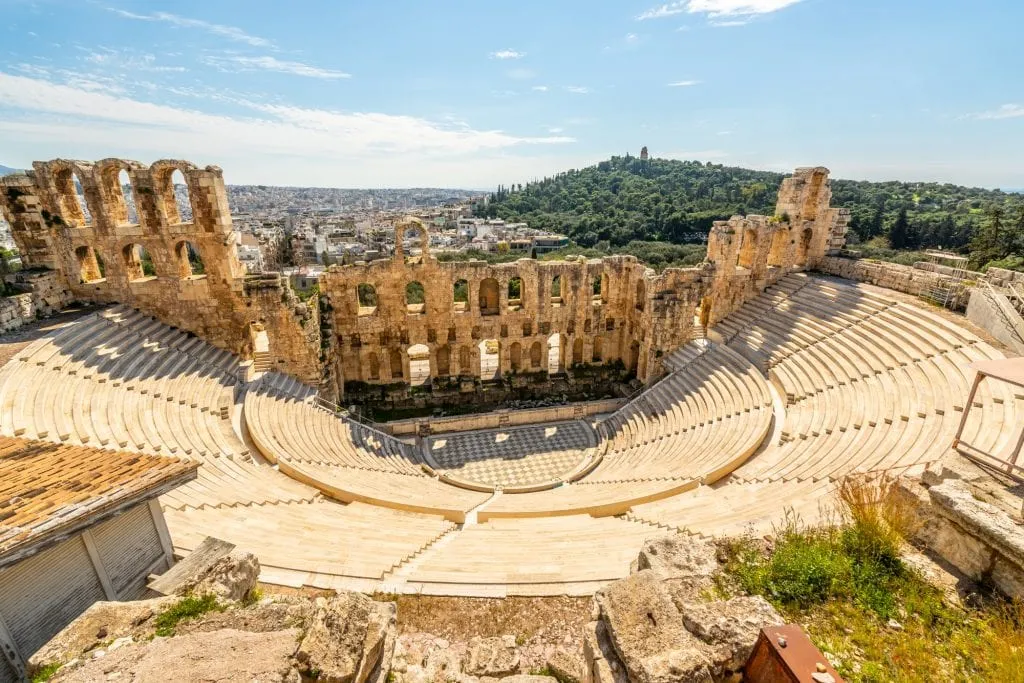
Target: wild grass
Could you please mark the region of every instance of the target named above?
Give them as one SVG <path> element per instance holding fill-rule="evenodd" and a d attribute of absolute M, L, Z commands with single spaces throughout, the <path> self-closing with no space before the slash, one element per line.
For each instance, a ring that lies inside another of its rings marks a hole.
<path fill-rule="evenodd" d="M 205 595 L 200 597 L 188 596 L 183 598 L 158 615 L 154 623 L 156 636 L 167 637 L 174 635 L 177 625 L 182 621 L 195 618 L 212 611 L 221 611 L 225 608 L 220 605 L 214 595 Z"/>
<path fill-rule="evenodd" d="M 899 494 L 895 479 L 851 478 L 840 485 L 835 519 L 824 528 L 807 528 L 791 514 L 775 529 L 770 549 L 750 538 L 730 543 L 722 590 L 763 595 L 791 621 L 800 623 L 848 681 L 1024 681 L 1024 607 L 990 595 L 971 608 L 951 604 L 940 589 L 931 585 L 900 558 L 907 538 L 915 531 L 917 522 L 911 506 Z"/>

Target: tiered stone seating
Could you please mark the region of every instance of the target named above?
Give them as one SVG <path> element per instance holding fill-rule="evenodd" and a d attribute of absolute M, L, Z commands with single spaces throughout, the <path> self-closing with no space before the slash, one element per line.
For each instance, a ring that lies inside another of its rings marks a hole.
<path fill-rule="evenodd" d="M 267 467 L 252 463 L 249 450 L 232 426 L 229 412 L 234 403 L 236 359 L 229 353 L 206 344 L 182 331 L 159 323 L 123 306 L 98 312 L 28 346 L 0 370 L 0 430 L 3 434 L 155 454 L 172 454 L 201 461 L 198 478 L 164 497 L 164 505 L 178 508 L 229 505 L 248 505 L 313 500 L 317 492 Z"/>
<path fill-rule="evenodd" d="M 359 503 L 344 505 L 320 500 L 311 504 L 297 503 L 258 507 L 241 507 L 168 510 L 165 514 L 176 552 L 186 553 L 197 547 L 208 534 L 225 540 L 256 554 L 260 560 L 262 581 L 284 585 L 377 590 L 382 577 L 455 528 L 454 524 L 438 516 L 425 515 Z"/>
<path fill-rule="evenodd" d="M 414 564 L 406 577 L 406 590 L 428 594 L 488 596 L 499 597 L 507 595 L 591 594 L 604 583 L 626 576 L 644 540 L 665 533 L 650 526 L 613 517 L 595 518 L 585 515 L 537 519 L 496 519 L 480 524 L 466 527 L 447 542 L 430 549 Z"/>

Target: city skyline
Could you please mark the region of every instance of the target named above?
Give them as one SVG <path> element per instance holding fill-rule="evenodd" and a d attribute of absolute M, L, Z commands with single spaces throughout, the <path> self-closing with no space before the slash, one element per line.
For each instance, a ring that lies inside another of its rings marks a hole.
<path fill-rule="evenodd" d="M 331 6 L 317 3 L 286 15 L 269 3 L 138 5 L 123 3 L 16 2 L 8 7 L 7 49 L 0 58 L 0 164 L 22 168 L 41 156 L 95 158 L 111 151 L 146 162 L 168 155 L 223 165 L 228 183 L 329 187 L 454 187 L 482 190 L 550 175 L 648 146 L 653 157 L 688 159 L 777 171 L 804 165 L 827 165 L 838 178 L 944 182 L 991 187 L 1024 188 L 1021 76 L 1012 69 L 1015 19 L 1024 18 L 1024 8 L 1003 0 L 969 11 L 949 0 L 931 3 L 926 11 L 873 0 L 686 0 L 666 3 L 632 2 L 593 7 L 577 1 L 550 6 L 532 2 L 482 8 L 466 3 Z"/>

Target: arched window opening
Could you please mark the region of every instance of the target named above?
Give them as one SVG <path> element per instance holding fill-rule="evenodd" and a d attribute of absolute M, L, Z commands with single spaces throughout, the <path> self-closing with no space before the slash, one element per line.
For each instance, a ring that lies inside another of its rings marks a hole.
<path fill-rule="evenodd" d="M 138 213 L 135 200 L 132 183 L 127 169 L 121 169 L 118 174 L 117 179 L 118 187 L 123 203 L 124 211 L 121 219 L 129 224 L 138 224 Z"/>
<path fill-rule="evenodd" d="M 84 190 L 84 186 L 81 181 L 77 173 L 71 172 L 71 181 L 73 185 L 74 199 L 78 206 L 78 211 L 80 212 L 83 225 L 88 225 L 92 224 L 93 220 Z"/>
<path fill-rule="evenodd" d="M 425 310 L 425 294 L 423 285 L 417 281 L 411 281 L 406 286 L 405 293 L 407 312 L 413 314 L 423 313 Z"/>
<path fill-rule="evenodd" d="M 193 213 L 189 189 L 188 185 L 183 173 L 179 169 L 175 169 L 170 176 L 170 189 L 173 194 L 174 204 L 177 210 L 178 218 L 178 223 L 189 223 L 193 221 Z"/>
<path fill-rule="evenodd" d="M 430 379 L 430 351 L 429 347 L 423 344 L 418 344 L 409 347 L 407 352 L 409 359 L 409 382 L 411 386 L 421 386 L 428 383 Z"/>
<path fill-rule="evenodd" d="M 469 283 L 464 279 L 459 279 L 454 283 L 453 290 L 453 296 L 454 310 L 457 312 L 464 312 L 469 310 Z"/>
<path fill-rule="evenodd" d="M 788 227 L 783 227 L 784 224 L 779 224 L 773 233 L 768 256 L 767 265 L 779 267 L 784 266 L 787 247 L 790 241 L 790 231 Z"/>
<path fill-rule="evenodd" d="M 805 228 L 802 232 L 800 241 L 797 252 L 796 265 L 802 267 L 807 265 L 808 257 L 813 233 L 811 228 Z"/>
<path fill-rule="evenodd" d="M 522 359 L 522 348 L 520 342 L 513 342 L 510 347 L 509 353 L 510 357 L 510 367 L 513 372 L 518 372 L 522 369 L 521 365 Z"/>
<path fill-rule="evenodd" d="M 537 341 L 532 344 L 530 351 L 530 359 L 531 369 L 536 370 L 540 370 L 542 365 L 543 349 L 540 341 Z"/>
<path fill-rule="evenodd" d="M 637 371 L 638 367 L 640 352 L 640 345 L 638 341 L 632 341 L 630 348 L 629 362 L 627 368 L 630 371 L 635 373 Z"/>
<path fill-rule="evenodd" d="M 357 286 L 358 315 L 371 315 L 376 312 L 378 304 L 377 294 L 374 286 L 368 283 L 362 283 Z"/>
<path fill-rule="evenodd" d="M 602 303 L 602 287 L 603 279 L 602 275 L 595 275 L 592 279 L 591 296 L 591 300 L 594 305 L 598 305 Z"/>
<path fill-rule="evenodd" d="M 524 299 L 522 278 L 518 277 L 514 277 L 509 280 L 508 287 L 508 307 L 509 311 L 516 311 L 521 310 Z"/>
<path fill-rule="evenodd" d="M 469 375 L 471 372 L 471 349 L 467 346 L 461 346 L 459 353 L 459 367 L 461 375 Z"/>
<path fill-rule="evenodd" d="M 175 251 L 179 269 L 179 277 L 183 278 L 205 276 L 205 267 L 198 249 L 194 244 L 188 241 L 182 241 L 177 244 Z"/>
<path fill-rule="evenodd" d="M 442 346 L 437 351 L 436 357 L 437 367 L 437 375 L 444 377 L 450 375 L 450 351 L 448 346 Z"/>
<path fill-rule="evenodd" d="M 424 256 L 428 250 L 427 235 L 425 229 L 417 225 L 413 225 L 405 228 L 402 232 L 402 250 L 407 264 L 422 262 Z"/>
<path fill-rule="evenodd" d="M 123 252 L 124 263 L 129 281 L 139 281 L 156 276 L 156 270 L 149 252 L 141 244 L 129 244 L 124 247 Z"/>
<path fill-rule="evenodd" d="M 491 278 L 487 278 L 482 281 L 479 288 L 479 302 L 481 315 L 499 315 L 499 288 L 497 280 Z"/>
<path fill-rule="evenodd" d="M 478 346 L 480 357 L 480 377 L 484 380 L 500 379 L 500 348 L 498 340 L 489 339 L 481 341 Z"/>
<path fill-rule="evenodd" d="M 603 339 L 599 336 L 594 338 L 593 342 L 592 359 L 595 362 L 599 362 L 603 360 Z"/>
<path fill-rule="evenodd" d="M 572 364 L 577 365 L 583 363 L 583 356 L 584 344 L 582 338 L 576 338 L 573 343 L 572 354 Z"/>
<path fill-rule="evenodd" d="M 548 359 L 547 368 L 549 375 L 557 374 L 563 371 L 562 364 L 561 341 L 561 334 L 556 332 L 551 335 L 548 339 Z"/>
<path fill-rule="evenodd" d="M 756 254 L 758 237 L 756 231 L 751 228 L 747 228 L 744 232 L 737 258 L 737 265 L 742 268 L 749 269 L 753 268 L 754 259 Z"/>
<path fill-rule="evenodd" d="M 602 303 L 606 304 L 609 299 L 610 284 L 609 279 L 607 274 L 601 274 L 600 294 L 600 298 Z"/>
<path fill-rule="evenodd" d="M 105 264 L 91 246 L 81 246 L 75 251 L 78 262 L 80 274 L 80 283 L 85 284 L 102 280 L 105 276 Z"/>
<path fill-rule="evenodd" d="M 551 285 L 550 300 L 552 305 L 557 307 L 562 305 L 562 290 L 561 275 L 556 275 L 552 277 Z"/>
<path fill-rule="evenodd" d="M 586 334 L 590 334 L 592 330 L 592 320 L 587 318 L 584 322 L 584 333 Z"/>
<path fill-rule="evenodd" d="M 638 280 L 636 288 L 635 301 L 635 308 L 639 311 L 643 311 L 645 307 L 646 286 L 644 280 Z"/>
<path fill-rule="evenodd" d="M 372 352 L 369 356 L 368 363 L 368 380 L 379 381 L 380 377 L 380 361 L 376 352 Z"/>
<path fill-rule="evenodd" d="M 403 360 L 401 352 L 397 349 L 390 349 L 388 358 L 390 368 L 391 378 L 392 380 L 404 378 L 403 365 Z"/>

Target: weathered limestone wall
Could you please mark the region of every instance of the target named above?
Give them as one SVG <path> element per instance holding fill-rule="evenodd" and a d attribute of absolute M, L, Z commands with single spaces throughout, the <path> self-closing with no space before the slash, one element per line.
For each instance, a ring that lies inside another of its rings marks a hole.
<path fill-rule="evenodd" d="M 309 336 L 302 324 L 303 314 L 289 313 L 290 292 L 283 283 L 277 287 L 277 306 L 268 305 L 266 289 L 258 305 L 247 293 L 245 272 L 237 258 L 222 171 L 213 165 L 202 170 L 183 160 L 162 160 L 148 167 L 133 161 L 110 159 L 97 162 L 58 160 L 34 163 L 34 171 L 0 178 L 0 204 L 26 265 L 51 269 L 74 300 L 102 303 L 124 303 L 248 359 L 252 356 L 253 326 L 262 325 L 269 339 L 269 349 L 277 367 L 309 381 L 319 381 L 320 371 L 307 357 L 319 358 L 319 339 L 310 339 L 309 350 L 298 351 L 298 340 Z M 171 175 L 179 170 L 187 186 L 192 217 L 186 222 L 179 212 Z M 137 216 L 131 223 L 119 176 L 121 170 L 127 172 Z M 76 177 L 83 190 L 87 211 L 80 205 L 74 185 Z M 193 274 L 190 251 L 201 259 L 203 270 Z"/>
<path fill-rule="evenodd" d="M 418 418 L 406 420 L 399 420 L 379 425 L 380 428 L 395 436 L 457 432 L 484 429 L 494 429 L 541 423 L 580 419 L 590 415 L 615 412 L 625 404 L 625 399 L 606 399 L 601 400 L 530 409 L 501 409 L 491 412 L 460 416 Z"/>
<path fill-rule="evenodd" d="M 830 256 L 822 259 L 817 269 L 825 273 L 898 291 L 917 296 L 925 295 L 940 281 L 949 280 L 950 277 L 941 273 L 893 263 L 843 257 Z M 969 292 L 964 292 L 953 305 L 957 308 L 964 308 L 969 297 Z"/>
<path fill-rule="evenodd" d="M 38 318 L 49 316 L 65 308 L 71 301 L 70 293 L 65 289 L 63 283 L 53 271 L 20 271 L 6 276 L 4 280 L 24 292 L 0 299 L 0 334 L 17 329 Z"/>

